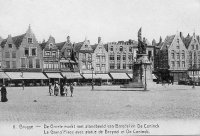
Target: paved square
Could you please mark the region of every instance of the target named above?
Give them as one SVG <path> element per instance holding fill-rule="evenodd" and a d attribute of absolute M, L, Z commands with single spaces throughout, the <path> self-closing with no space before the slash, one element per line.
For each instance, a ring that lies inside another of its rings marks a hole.
<path fill-rule="evenodd" d="M 159 84 L 159 85 L 153 83 L 147 87 L 151 91 L 130 91 L 120 90 L 119 86 L 95 86 L 95 91 L 91 91 L 91 86 L 83 87 L 75 87 L 74 93 L 74 97 L 49 96 L 48 91 L 48 87 L 25 87 L 25 91 L 20 87 L 7 87 L 8 97 L 9 102 L 5 103 L 0 102 L 0 120 L 4 122 L 19 122 L 23 121 L 27 122 L 42 121 L 78 121 L 101 120 L 141 120 L 145 119 L 150 120 L 185 119 L 191 120 L 200 118 L 200 87 L 196 86 L 193 90 L 191 86 L 173 85 L 167 85 L 163 86 Z"/>

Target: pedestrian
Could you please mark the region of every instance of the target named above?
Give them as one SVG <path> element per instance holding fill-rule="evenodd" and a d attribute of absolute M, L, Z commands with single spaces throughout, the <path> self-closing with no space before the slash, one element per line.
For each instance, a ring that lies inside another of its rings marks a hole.
<path fill-rule="evenodd" d="M 73 89 L 74 91 L 73 83 L 71 83 L 70 86 L 71 97 L 73 97 Z"/>
<path fill-rule="evenodd" d="M 61 81 L 60 88 L 60 95 L 63 96 L 64 96 L 64 92 L 63 83 Z"/>
<path fill-rule="evenodd" d="M 7 102 L 8 101 L 7 97 L 7 93 L 5 85 L 3 85 L 1 89 L 1 102 Z"/>
<path fill-rule="evenodd" d="M 67 83 L 63 85 L 65 86 L 63 87 L 64 91 L 64 95 L 67 96 L 68 90 L 68 88 Z"/>
<path fill-rule="evenodd" d="M 50 97 L 53 93 L 53 88 L 51 83 L 49 83 L 49 91 Z"/>
<path fill-rule="evenodd" d="M 24 91 L 25 84 L 23 79 L 22 81 L 22 87 Z"/>
<path fill-rule="evenodd" d="M 57 97 L 59 93 L 59 86 L 57 82 L 55 82 L 54 91 L 54 93 Z"/>

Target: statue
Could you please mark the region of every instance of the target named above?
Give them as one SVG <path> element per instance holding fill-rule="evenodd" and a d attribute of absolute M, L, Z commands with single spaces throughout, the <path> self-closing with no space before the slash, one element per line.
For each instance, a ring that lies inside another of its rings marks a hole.
<path fill-rule="evenodd" d="M 138 54 L 146 54 L 146 49 L 147 43 L 146 45 L 146 40 L 144 37 L 142 42 L 141 27 L 138 32 Z"/>

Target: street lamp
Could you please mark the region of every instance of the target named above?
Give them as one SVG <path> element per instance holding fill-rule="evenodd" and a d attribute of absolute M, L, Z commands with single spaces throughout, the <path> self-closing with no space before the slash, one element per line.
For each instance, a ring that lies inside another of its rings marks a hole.
<path fill-rule="evenodd" d="M 93 78 L 93 74 L 94 68 L 93 67 L 91 68 L 92 72 L 92 90 L 94 90 Z"/>
<path fill-rule="evenodd" d="M 193 76 L 193 87 L 192 87 L 194 90 L 195 86 L 195 82 L 194 73 L 195 69 L 195 65 L 194 63 L 192 68 Z"/>
<path fill-rule="evenodd" d="M 145 74 L 145 80 L 144 91 L 148 90 L 147 89 L 147 85 L 146 81 L 147 83 L 146 79 L 146 75 L 147 63 L 142 63 L 144 64 Z"/>

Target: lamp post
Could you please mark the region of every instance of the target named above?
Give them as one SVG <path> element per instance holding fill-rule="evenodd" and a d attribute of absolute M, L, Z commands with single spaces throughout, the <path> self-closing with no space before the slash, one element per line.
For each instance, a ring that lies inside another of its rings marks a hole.
<path fill-rule="evenodd" d="M 147 83 L 146 79 L 146 75 L 147 63 L 142 63 L 144 64 L 145 74 L 145 80 L 144 91 L 148 90 L 147 89 L 147 85 L 146 81 Z"/>
<path fill-rule="evenodd" d="M 191 88 L 195 89 L 195 80 L 194 75 L 195 65 L 194 63 L 192 67 L 193 77 L 193 87 Z"/>
<path fill-rule="evenodd" d="M 92 72 L 92 90 L 94 90 L 93 78 L 93 74 L 94 68 L 93 67 L 91 68 Z"/>

